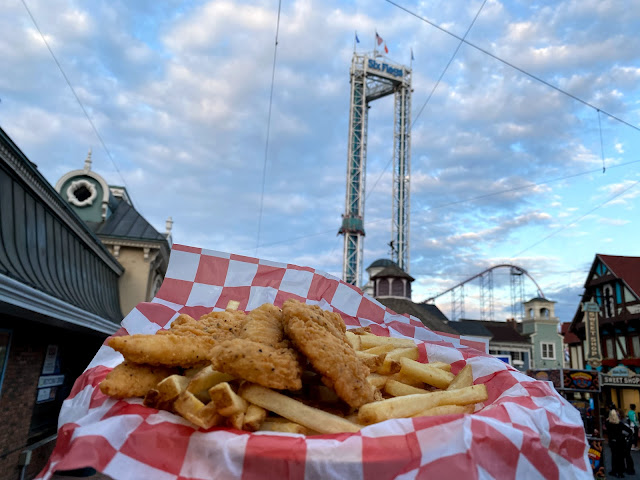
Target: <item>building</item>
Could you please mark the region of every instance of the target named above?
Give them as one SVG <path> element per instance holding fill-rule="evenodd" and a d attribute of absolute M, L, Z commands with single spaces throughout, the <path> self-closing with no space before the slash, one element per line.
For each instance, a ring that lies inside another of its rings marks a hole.
<path fill-rule="evenodd" d="M 602 404 L 607 405 L 612 402 L 624 410 L 628 409 L 630 404 L 640 405 L 640 257 L 620 256 L 596 254 L 586 279 L 580 304 L 565 334 L 565 340 L 569 346 L 570 362 L 572 366 L 582 364 L 583 368 L 598 370 L 601 374 Z"/>
<path fill-rule="evenodd" d="M 540 297 L 536 297 L 524 303 L 524 317 L 518 328 L 523 335 L 528 335 L 533 349 L 531 367 L 533 369 L 562 368 L 564 364 L 564 357 L 563 338 L 560 332 L 560 320 L 555 315 L 555 302 Z"/>
<path fill-rule="evenodd" d="M 419 319 L 425 326 L 434 331 L 453 334 L 458 333 L 448 325 L 448 318 L 434 305 L 430 304 L 416 303 L 411 300 L 411 283 L 415 280 L 390 259 L 378 259 L 365 269 L 369 275 L 369 280 L 362 290 L 373 297 L 382 304 L 399 314 L 409 314 Z"/>
<path fill-rule="evenodd" d="M 125 187 L 108 185 L 100 175 L 92 170 L 91 151 L 89 151 L 83 169 L 68 172 L 59 179 L 55 188 L 60 195 L 95 234 L 125 269 L 119 280 L 119 293 L 122 312 L 125 317 L 139 302 L 151 300 L 162 284 L 169 260 L 172 222 L 171 217 L 166 221 L 166 233 L 159 233 L 135 208 Z"/>
<path fill-rule="evenodd" d="M 559 319 L 555 316 L 554 307 L 555 302 L 540 297 L 536 297 L 524 303 L 525 315 L 521 323 L 509 318 L 506 322 L 465 319 L 448 323 L 461 334 L 488 340 L 490 354 L 498 356 L 519 370 L 525 372 L 532 369 L 548 369 L 563 368 L 564 362 L 563 336 L 559 333 Z"/>
<path fill-rule="evenodd" d="M 117 283 L 124 273 L 124 268 L 87 225 L 61 197 L 4 131 L 0 128 L 0 423 L 3 427 L 0 436 L 0 479 L 32 478 L 41 469 L 53 448 L 56 435 L 58 413 L 63 400 L 69 393 L 74 381 L 83 371 L 107 336 L 117 331 L 122 315 Z"/>

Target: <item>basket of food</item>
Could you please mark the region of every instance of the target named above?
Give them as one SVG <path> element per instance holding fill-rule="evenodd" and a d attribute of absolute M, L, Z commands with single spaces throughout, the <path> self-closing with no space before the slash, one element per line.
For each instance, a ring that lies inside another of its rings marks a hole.
<path fill-rule="evenodd" d="M 545 382 L 534 380 L 486 353 L 473 340 L 432 332 L 414 317 L 396 314 L 372 298 L 336 278 L 313 269 L 174 244 L 166 278 L 153 301 L 140 304 L 123 320 L 120 331 L 106 340 L 65 401 L 60 414 L 57 446 L 38 478 L 49 479 L 57 472 L 90 467 L 115 479 L 285 478 L 290 479 L 356 478 L 360 479 L 413 478 L 590 478 L 586 439 L 579 413 Z"/>

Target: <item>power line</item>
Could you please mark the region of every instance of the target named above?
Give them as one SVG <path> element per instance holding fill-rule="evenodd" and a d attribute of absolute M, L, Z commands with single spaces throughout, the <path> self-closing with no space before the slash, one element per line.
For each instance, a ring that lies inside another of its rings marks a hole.
<path fill-rule="evenodd" d="M 611 118 L 632 128 L 637 131 L 640 131 L 640 128 L 612 114 L 607 112 L 580 98 L 521 68 L 476 45 L 423 17 L 391 0 L 385 0 L 389 3 L 422 21 L 455 38 L 479 51 L 504 64 L 537 81 L 593 109 L 602 113 Z"/>
<path fill-rule="evenodd" d="M 129 190 L 127 184 L 110 151 L 106 145 L 103 139 L 76 92 L 69 79 L 50 46 L 42 32 L 32 13 L 26 4 L 25 0 L 21 0 L 23 5 L 51 55 L 53 59 L 83 112 L 95 134 L 99 140 L 103 148 L 107 154 L 127 190 Z"/>
<path fill-rule="evenodd" d="M 608 203 L 621 196 L 634 187 L 640 183 L 640 180 L 633 183 L 629 186 L 600 204 L 585 213 L 579 217 L 568 223 L 558 228 L 548 235 L 521 251 L 511 257 L 513 259 L 521 255 L 525 252 L 529 250 L 542 243 L 551 237 L 554 236 L 562 231 L 579 222 L 587 216 L 602 207 Z"/>
<path fill-rule="evenodd" d="M 256 257 L 260 245 L 261 225 L 263 213 L 264 198 L 266 179 L 266 174 L 271 121 L 275 75 L 279 31 L 281 8 L 281 0 L 279 0 L 277 18 L 274 50 L 270 91 L 267 124 L 262 177 L 262 183 L 259 209 L 257 234 L 255 252 Z"/>
<path fill-rule="evenodd" d="M 598 172 L 601 170 L 598 168 L 559 177 L 544 181 L 516 187 L 501 190 L 460 200 L 445 203 L 430 207 L 428 211 L 435 210 L 465 203 L 471 202 L 522 190 L 530 189 L 549 184 Z M 290 243 L 309 238 L 326 235 L 330 233 L 334 233 L 336 229 L 332 229 L 300 236 L 293 238 L 258 245 L 261 247 L 267 247 L 277 245 Z M 640 163 L 640 159 L 608 167 L 610 170 L 635 164 Z M 389 219 L 384 218 L 366 222 L 364 226 L 369 226 Z M 415 214 L 417 212 L 411 211 Z"/>
<path fill-rule="evenodd" d="M 411 129 L 413 126 L 430 100 L 452 62 L 459 50 L 463 42 L 461 41 L 453 53 L 444 69 L 441 73 L 425 102 L 411 124 Z M 371 193 L 375 188 L 382 177 L 386 172 L 391 164 L 393 158 L 388 161 L 388 162 L 383 170 L 365 196 L 365 202 Z M 467 36 L 486 3 L 487 0 L 484 0 L 477 12 L 473 20 L 465 33 L 464 38 Z"/>
<path fill-rule="evenodd" d="M 460 41 L 444 69 L 441 73 L 425 102 L 411 124 L 411 129 L 413 126 L 430 100 L 441 81 L 444 75 L 448 69 L 465 40 L 476 21 L 484 6 L 487 0 L 484 0 L 471 23 L 467 29 L 463 37 Z"/>

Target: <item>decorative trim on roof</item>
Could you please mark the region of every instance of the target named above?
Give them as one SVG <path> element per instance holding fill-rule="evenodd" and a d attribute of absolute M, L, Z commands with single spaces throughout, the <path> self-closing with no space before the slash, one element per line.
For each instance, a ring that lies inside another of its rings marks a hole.
<path fill-rule="evenodd" d="M 30 186 L 32 192 L 38 196 L 73 233 L 79 237 L 87 247 L 91 249 L 108 266 L 119 275 L 123 274 L 124 269 L 111 255 L 108 251 L 94 235 L 72 209 L 51 186 L 33 164 L 12 141 L 0 127 L 0 156 L 12 172 L 26 184 Z"/>
<path fill-rule="evenodd" d="M 4 302 L 22 309 L 34 312 L 48 317 L 52 317 L 68 323 L 86 328 L 109 335 L 114 333 L 119 329 L 119 324 L 77 307 L 4 275 L 0 274 L 0 302 Z"/>

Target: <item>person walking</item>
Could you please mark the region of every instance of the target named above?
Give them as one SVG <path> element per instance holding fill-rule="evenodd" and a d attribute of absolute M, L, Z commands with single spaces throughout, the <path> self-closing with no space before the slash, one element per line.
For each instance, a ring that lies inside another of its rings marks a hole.
<path fill-rule="evenodd" d="M 640 425 L 636 411 L 636 404 L 630 404 L 630 409 L 627 414 L 629 421 L 630 426 L 633 428 L 633 433 L 631 441 L 631 450 L 638 450 L 637 446 L 638 436 L 638 430 L 640 427 Z"/>
<path fill-rule="evenodd" d="M 606 426 L 609 445 L 611 452 L 611 460 L 612 470 L 608 473 L 611 475 L 618 478 L 624 478 L 624 466 L 625 449 L 624 440 L 622 434 L 622 425 L 617 411 L 614 405 L 612 405 L 606 422 Z"/>
<path fill-rule="evenodd" d="M 633 440 L 635 429 L 628 417 L 624 417 L 624 419 L 621 423 L 621 433 L 623 441 L 624 451 L 624 471 L 626 474 L 635 475 L 635 468 L 633 459 L 631 455 L 631 452 L 633 444 Z"/>

